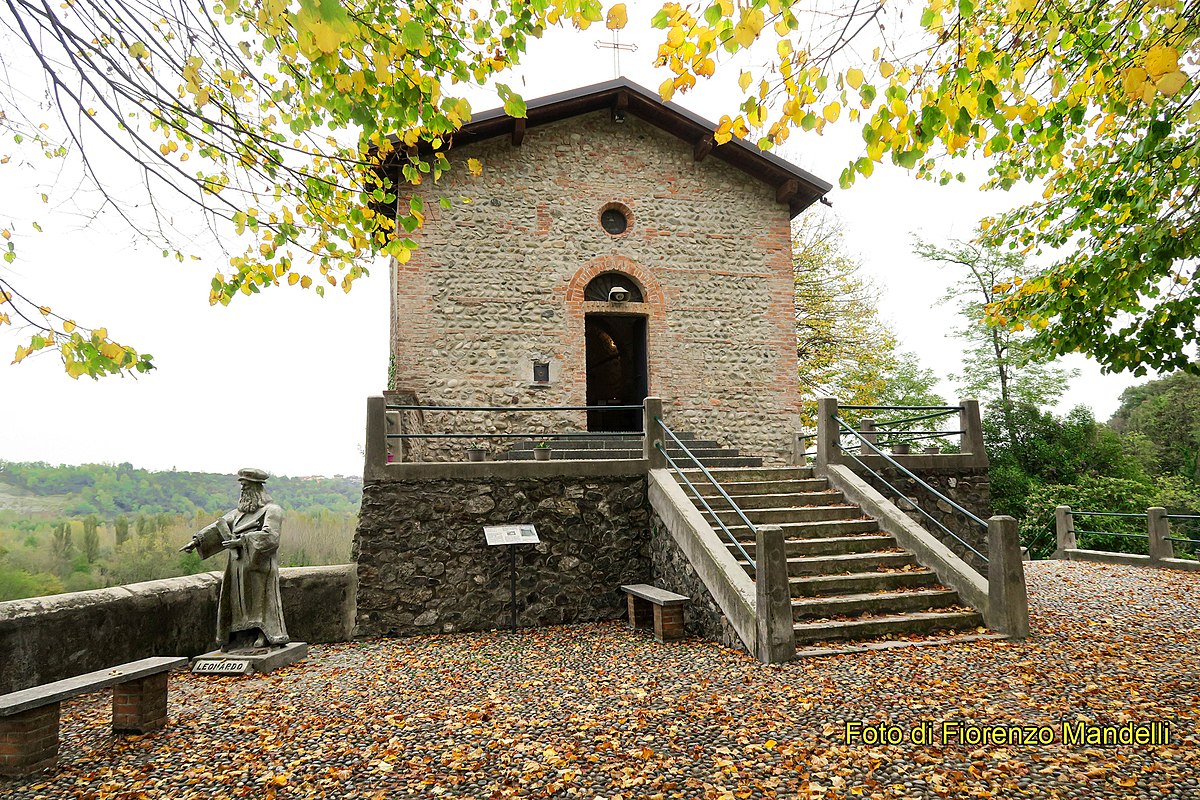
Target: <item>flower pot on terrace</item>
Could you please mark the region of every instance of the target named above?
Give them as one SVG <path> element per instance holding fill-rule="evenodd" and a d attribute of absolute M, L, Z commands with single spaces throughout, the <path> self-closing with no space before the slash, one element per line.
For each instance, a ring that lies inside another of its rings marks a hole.
<path fill-rule="evenodd" d="M 487 453 L 487 449 L 483 447 L 470 447 L 466 449 L 468 461 L 475 462 L 481 462 L 486 460 Z"/>
<path fill-rule="evenodd" d="M 547 447 L 541 448 L 535 447 L 533 451 L 535 460 L 540 461 L 546 461 L 550 460 L 551 454 L 551 449 Z"/>

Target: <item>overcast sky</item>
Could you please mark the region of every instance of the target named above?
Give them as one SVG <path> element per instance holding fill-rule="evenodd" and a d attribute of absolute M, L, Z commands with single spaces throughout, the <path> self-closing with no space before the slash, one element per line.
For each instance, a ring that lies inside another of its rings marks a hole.
<path fill-rule="evenodd" d="M 158 370 L 137 379 L 70 380 L 53 353 L 9 366 L 16 339 L 0 331 L 0 459 L 57 463 L 128 462 L 143 468 L 230 472 L 256 465 L 276 474 L 361 474 L 365 398 L 386 388 L 388 322 L 388 272 L 382 263 L 347 296 L 337 290 L 323 300 L 309 292 L 274 290 L 220 308 L 207 305 L 208 285 L 221 257 L 207 263 L 167 261 L 111 218 L 83 230 L 74 216 L 50 213 L 39 218 L 48 233 L 20 239 L 20 258 L 13 272 L 18 288 L 84 325 L 106 325 L 113 337 L 154 355 Z M 953 278 L 951 271 L 922 262 L 910 253 L 913 233 L 935 242 L 970 237 L 980 217 L 1015 204 L 1019 195 L 981 193 L 974 182 L 946 187 L 919 183 L 902 171 L 885 167 L 847 192 L 835 189 L 829 196 L 847 231 L 850 246 L 882 290 L 881 312 L 897 331 L 903 345 L 943 377 L 960 368 L 961 343 L 947 334 L 960 323 L 952 309 L 935 304 Z M 523 66 L 505 80 L 529 99 L 613 78 L 612 52 L 593 46 L 611 35 L 599 24 L 586 31 L 554 30 L 533 44 Z M 835 184 L 846 160 L 861 153 L 856 125 L 832 126 L 823 137 L 797 132 L 778 154 Z M 630 22 L 621 39 L 639 45 L 637 52 L 621 54 L 622 74 L 654 91 L 668 74 L 651 66 L 660 36 L 647 25 L 654 4 L 630 4 Z M 1100 374 L 1096 365 L 1077 357 L 1065 363 L 1083 369 L 1059 409 L 1085 403 L 1106 420 L 1131 377 Z M 736 65 L 674 101 L 713 121 L 736 108 Z M 10 182 L 0 203 L 0 227 L 27 222 L 25 198 Z M 476 111 L 498 105 L 488 93 L 470 93 Z M 23 171 L 25 182 L 52 182 L 54 176 Z M 956 396 L 948 382 L 941 387 L 948 399 Z M 981 177 L 982 165 L 967 166 Z"/>

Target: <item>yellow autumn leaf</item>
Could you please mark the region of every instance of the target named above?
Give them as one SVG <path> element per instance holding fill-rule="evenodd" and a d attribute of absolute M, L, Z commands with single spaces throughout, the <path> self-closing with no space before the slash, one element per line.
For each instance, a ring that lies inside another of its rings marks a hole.
<path fill-rule="evenodd" d="M 1156 87 L 1160 93 L 1169 97 L 1175 95 L 1183 86 L 1188 81 L 1188 76 L 1183 71 L 1175 70 L 1177 71 L 1167 73 L 1157 80 Z"/>
<path fill-rule="evenodd" d="M 467 161 L 467 165 L 469 173 L 474 176 L 478 176 L 482 175 L 483 169 L 482 163 L 477 158 L 469 158 Z"/>
<path fill-rule="evenodd" d="M 11 238 L 11 233 L 8 229 L 0 230 L 0 235 L 3 239 L 7 240 Z"/>
<path fill-rule="evenodd" d="M 288 277 L 288 285 L 294 285 L 300 281 L 300 276 L 296 273 L 291 273 Z"/>
<path fill-rule="evenodd" d="M 312 279 L 308 276 L 303 276 L 300 280 L 301 287 L 306 289 L 310 287 L 312 283 Z"/>
<path fill-rule="evenodd" d="M 661 99 L 665 102 L 669 102 L 673 96 L 675 89 L 673 79 L 666 79 L 660 86 L 658 91 Z"/>
<path fill-rule="evenodd" d="M 861 85 L 864 78 L 864 74 L 862 70 L 857 68 L 850 68 L 845 74 L 845 79 L 848 85 L 857 90 Z"/>
<path fill-rule="evenodd" d="M 752 75 L 748 72 L 742 72 L 739 78 L 739 87 L 744 91 L 747 89 L 752 81 Z"/>
<path fill-rule="evenodd" d="M 762 11 L 757 9 L 749 9 L 743 11 L 742 17 L 734 28 L 733 35 L 735 41 L 743 47 L 748 47 L 754 42 L 765 23 L 765 17 Z"/>
<path fill-rule="evenodd" d="M 1175 48 L 1161 45 L 1157 45 L 1150 48 L 1146 55 L 1145 62 L 1145 68 L 1149 75 L 1156 80 L 1168 73 L 1178 70 L 1178 52 Z"/>
<path fill-rule="evenodd" d="M 1142 96 L 1143 89 L 1148 80 L 1148 75 L 1146 71 L 1140 67 L 1132 67 L 1127 69 L 1122 79 L 1122 88 L 1126 95 L 1132 100 L 1136 100 Z"/>
<path fill-rule="evenodd" d="M 128 47 L 128 49 L 130 56 L 140 59 L 146 58 L 150 55 L 148 49 L 144 43 L 140 42 L 135 42 Z"/>
<path fill-rule="evenodd" d="M 606 23 L 607 28 L 611 30 L 618 30 L 624 28 L 628 21 L 625 3 L 620 3 L 613 6 L 608 13 Z"/>
<path fill-rule="evenodd" d="M 880 73 L 882 77 L 887 78 L 891 76 L 894 71 L 894 67 L 889 62 L 881 61 L 880 64 Z"/>
<path fill-rule="evenodd" d="M 63 329 L 65 333 L 70 333 L 74 331 L 76 327 L 76 323 L 72 320 L 65 320 L 63 323 Z"/>
<path fill-rule="evenodd" d="M 15 364 L 20 362 L 32 351 L 24 347 L 18 346 L 13 360 L 11 363 Z"/>

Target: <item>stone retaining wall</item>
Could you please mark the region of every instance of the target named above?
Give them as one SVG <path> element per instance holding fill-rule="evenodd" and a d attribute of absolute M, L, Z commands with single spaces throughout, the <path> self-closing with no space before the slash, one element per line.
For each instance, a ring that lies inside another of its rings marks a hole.
<path fill-rule="evenodd" d="M 908 468 L 941 493 L 983 520 L 987 520 L 992 514 L 989 477 L 986 468 L 956 467 L 934 467 L 924 468 L 909 466 Z M 933 495 L 910 478 L 893 468 L 873 465 L 889 483 L 980 553 L 988 554 L 988 531 L 955 511 L 949 504 Z M 896 502 L 915 522 L 927 530 L 983 576 L 987 576 L 986 563 L 956 540 L 931 523 L 920 513 Z M 870 474 L 858 473 L 883 495 L 892 500 L 894 494 Z"/>
<path fill-rule="evenodd" d="M 220 573 L 214 572 L 116 587 L 0 603 L 0 693 L 6 693 L 152 656 L 195 656 L 214 647 Z M 353 633 L 356 574 L 352 565 L 282 569 L 280 584 L 285 620 L 291 639 L 310 643 L 348 641 Z"/>
<path fill-rule="evenodd" d="M 728 622 L 720 607 L 657 514 L 652 514 L 651 525 L 650 552 L 655 585 L 689 597 L 691 601 L 684 606 L 684 622 L 685 632 L 730 647 L 742 650 L 746 649 L 736 631 Z"/>
<path fill-rule="evenodd" d="M 543 543 L 517 547 L 517 602 L 521 627 L 603 620 L 621 616 L 625 607 L 620 585 L 650 581 L 649 520 L 645 474 L 527 477 L 515 466 L 509 474 L 476 474 L 441 478 L 367 481 L 352 555 L 358 566 L 357 636 L 409 635 L 502 628 L 511 625 L 510 548 L 486 546 L 483 526 L 533 522 Z"/>

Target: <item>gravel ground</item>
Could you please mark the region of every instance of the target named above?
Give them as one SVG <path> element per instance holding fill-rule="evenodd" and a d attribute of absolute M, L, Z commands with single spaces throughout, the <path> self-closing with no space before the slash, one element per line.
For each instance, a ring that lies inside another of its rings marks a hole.
<path fill-rule="evenodd" d="M 1200 740 L 1197 703 L 1200 575 L 1065 562 L 1040 562 L 1027 566 L 1035 634 L 1024 643 L 987 642 L 873 652 L 764 667 L 738 652 L 695 640 L 663 646 L 616 623 L 505 633 L 455 635 L 313 647 L 307 661 L 264 677 L 205 677 L 177 674 L 171 678 L 171 724 L 145 737 L 113 738 L 106 695 L 96 694 L 65 705 L 59 769 L 29 779 L 0 781 L 1 798 L 430 797 L 742 798 L 873 797 L 1200 798 Z M 1109 724 L 1167 722 L 1170 737 L 1166 745 L 1094 746 L 1062 742 L 1062 722 Z M 940 725 L 946 721 L 970 725 L 1053 725 L 1053 743 L 983 745 L 940 741 Z M 898 745 L 847 741 L 846 722 L 895 726 L 903 740 Z M 932 726 L 931 742 L 911 742 L 924 723 Z"/>

